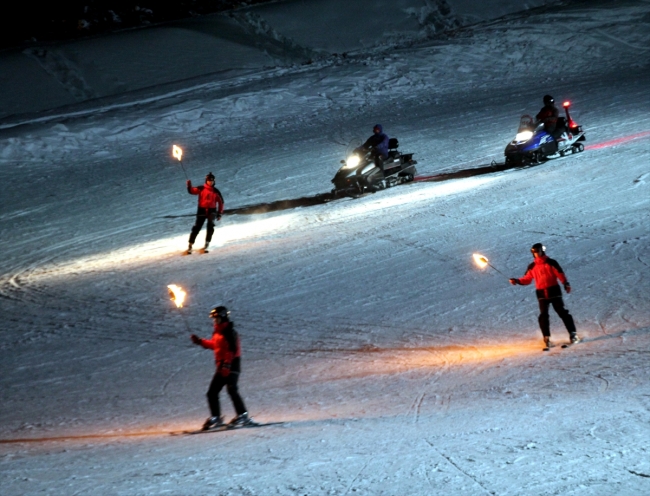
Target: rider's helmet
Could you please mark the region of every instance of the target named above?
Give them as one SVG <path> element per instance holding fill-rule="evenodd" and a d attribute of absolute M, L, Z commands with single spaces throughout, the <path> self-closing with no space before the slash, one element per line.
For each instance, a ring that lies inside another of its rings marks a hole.
<path fill-rule="evenodd" d="M 545 254 L 545 247 L 540 243 L 535 243 L 531 248 L 531 253 L 534 255 L 541 256 Z"/>
<path fill-rule="evenodd" d="M 205 181 L 215 181 L 215 177 L 212 172 L 209 172 L 206 176 Z"/>
<path fill-rule="evenodd" d="M 373 133 L 381 133 L 383 130 L 383 128 L 381 124 L 376 124 L 373 128 Z"/>
<path fill-rule="evenodd" d="M 228 321 L 230 312 L 228 310 L 225 306 L 215 306 L 210 312 L 209 317 L 212 318 L 220 317 L 223 321 Z"/>
<path fill-rule="evenodd" d="M 554 99 L 550 94 L 549 96 L 548 94 L 543 97 L 543 101 L 545 105 L 549 105 L 554 103 Z"/>

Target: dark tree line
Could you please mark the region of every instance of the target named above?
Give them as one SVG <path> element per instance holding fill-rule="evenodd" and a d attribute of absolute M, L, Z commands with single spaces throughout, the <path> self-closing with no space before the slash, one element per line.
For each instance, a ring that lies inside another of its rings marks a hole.
<path fill-rule="evenodd" d="M 0 48 L 4 48 L 39 42 L 46 42 L 71 39 L 123 29 L 138 27 L 191 17 L 226 11 L 250 5 L 269 2 L 274 0 L 178 0 L 171 2 L 164 2 L 152 0 L 74 0 L 62 2 L 32 2 L 24 0 L 11 9 L 14 13 L 11 18 L 5 17 L 5 29 L 0 30 Z"/>

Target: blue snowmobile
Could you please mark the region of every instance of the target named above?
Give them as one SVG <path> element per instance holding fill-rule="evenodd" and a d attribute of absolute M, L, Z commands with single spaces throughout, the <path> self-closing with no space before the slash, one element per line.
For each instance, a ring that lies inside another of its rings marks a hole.
<path fill-rule="evenodd" d="M 530 115 L 525 115 L 521 117 L 518 131 L 514 139 L 506 146 L 505 153 L 506 164 L 520 164 L 524 165 L 541 163 L 546 160 L 584 151 L 585 134 L 583 128 L 571 119 L 569 112 L 570 102 L 566 101 L 563 105 L 567 117 L 559 117 L 557 121 L 555 137 L 544 129 L 544 123 L 536 123 Z"/>

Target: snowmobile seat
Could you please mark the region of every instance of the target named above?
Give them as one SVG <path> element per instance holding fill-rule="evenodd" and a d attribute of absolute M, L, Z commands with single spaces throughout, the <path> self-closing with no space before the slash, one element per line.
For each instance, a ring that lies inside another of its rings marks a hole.
<path fill-rule="evenodd" d="M 566 120 L 564 117 L 558 117 L 556 124 L 555 130 L 551 133 L 556 140 L 564 133 L 568 131 Z"/>
<path fill-rule="evenodd" d="M 388 157 L 390 158 L 394 158 L 396 157 L 400 154 L 397 150 L 398 146 L 399 148 L 399 143 L 397 139 L 398 138 L 390 138 L 389 140 L 388 147 L 389 151 L 388 152 Z"/>

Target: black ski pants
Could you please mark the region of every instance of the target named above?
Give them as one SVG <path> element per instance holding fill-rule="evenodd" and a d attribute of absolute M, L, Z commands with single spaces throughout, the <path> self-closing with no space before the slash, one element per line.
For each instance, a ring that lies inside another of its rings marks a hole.
<path fill-rule="evenodd" d="M 199 208 L 196 215 L 196 220 L 194 225 L 192 228 L 189 240 L 189 244 L 194 244 L 197 236 L 207 219 L 207 224 L 206 243 L 210 242 L 214 233 L 216 213 L 216 209 Z"/>
<path fill-rule="evenodd" d="M 568 310 L 564 307 L 564 303 L 562 297 L 555 297 L 557 298 L 543 299 L 545 298 L 538 299 L 540 314 L 538 318 L 540 328 L 544 337 L 550 337 L 549 306 L 552 305 L 554 309 L 563 322 L 570 336 L 572 336 L 576 333 L 576 329 L 574 321 Z"/>
<path fill-rule="evenodd" d="M 209 389 L 207 393 L 208 403 L 211 411 L 211 415 L 217 417 L 221 415 L 220 409 L 219 394 L 223 387 L 226 386 L 229 395 L 231 399 L 237 415 L 247 412 L 244 402 L 239 394 L 237 384 L 240 373 L 232 372 L 227 376 L 225 377 L 216 372 L 211 382 Z"/>

